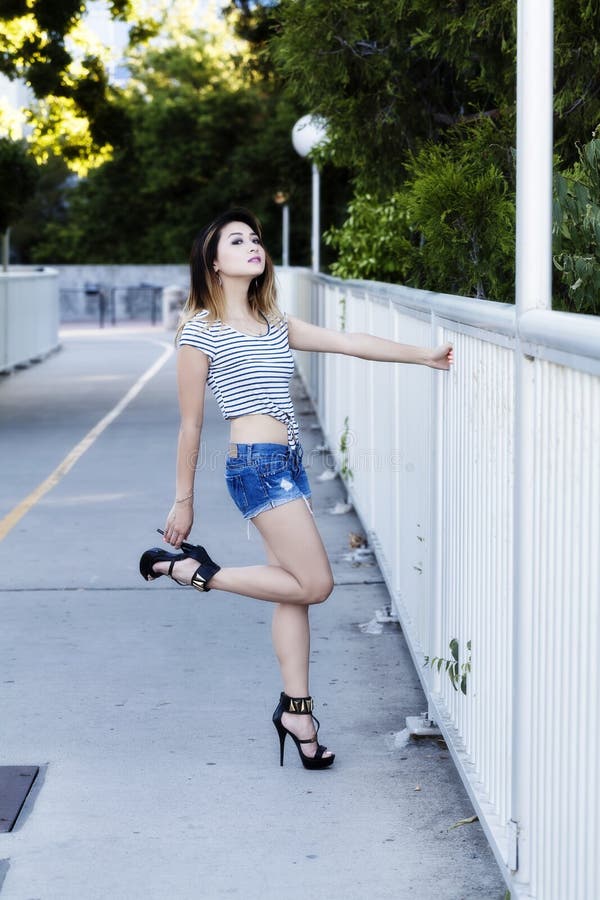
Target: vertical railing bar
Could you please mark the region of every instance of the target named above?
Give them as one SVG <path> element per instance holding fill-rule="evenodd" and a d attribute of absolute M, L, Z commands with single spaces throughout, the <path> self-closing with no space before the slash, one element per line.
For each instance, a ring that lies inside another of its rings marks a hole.
<path fill-rule="evenodd" d="M 540 659 L 540 668 L 544 659 L 555 660 L 558 646 L 558 631 L 560 626 L 559 601 L 562 585 L 562 549 L 558 524 L 564 514 L 561 493 L 550 487 L 546 521 L 546 527 L 550 526 L 551 544 L 547 559 L 550 563 L 550 576 L 547 580 L 546 591 L 541 590 L 540 601 L 547 597 L 548 601 L 545 605 L 548 612 L 546 623 L 548 635 L 548 654 Z M 554 900 L 552 884 L 558 889 L 560 874 L 560 849 L 553 824 L 553 818 L 561 813 L 559 801 L 560 772 L 558 754 L 542 750 L 542 772 L 546 775 L 545 794 L 548 804 L 543 813 L 547 824 L 548 846 L 551 857 L 551 868 L 544 867 L 545 881 L 542 888 L 550 893 L 550 900 Z M 560 439 L 559 430 L 564 417 L 562 409 L 564 401 L 562 390 L 557 393 L 552 371 L 547 362 L 542 362 L 540 367 L 548 381 L 548 405 L 552 411 L 552 424 L 548 447 L 550 452 L 552 469 L 546 469 L 547 477 L 553 469 L 555 485 L 563 475 L 558 469 L 561 456 L 559 444 Z M 545 695 L 558 701 L 557 720 L 560 721 L 560 687 L 557 666 L 550 666 Z M 548 705 L 542 697 L 542 712 L 544 716 L 548 739 L 554 742 L 545 747 L 560 745 L 560 738 L 552 726 L 552 718 Z"/>
<path fill-rule="evenodd" d="M 443 430 L 444 415 L 443 404 L 443 389 L 439 378 L 431 377 L 430 382 L 431 402 L 430 415 L 432 440 L 431 444 L 430 479 L 431 566 L 431 610 L 429 620 L 429 647 L 427 652 L 432 656 L 438 654 L 441 641 L 443 600 L 442 591 L 442 567 L 445 562 L 442 558 L 443 549 L 442 534 L 442 501 L 443 469 L 442 460 L 446 449 Z M 430 323 L 432 345 L 435 346 L 443 341 L 443 330 L 438 323 L 436 315 L 432 311 Z M 437 679 L 431 666 L 428 675 L 430 690 L 435 692 Z"/>
<path fill-rule="evenodd" d="M 564 516 L 559 518 L 563 535 L 563 558 L 564 562 L 562 588 L 557 599 L 561 625 L 560 632 L 564 645 L 573 647 L 572 638 L 582 598 L 577 592 L 578 578 L 573 566 L 573 545 L 576 538 L 573 512 L 577 491 L 577 475 L 573 470 L 575 460 L 574 453 L 578 435 L 577 422 L 574 406 L 573 371 L 568 369 L 564 373 L 564 392 L 565 404 L 561 426 L 563 445 L 561 456 L 565 503 Z M 572 816 L 573 805 L 577 798 L 577 770 L 570 765 L 573 740 L 569 728 L 560 728 L 560 772 L 559 807 L 561 819 L 566 813 L 573 826 L 564 837 L 561 856 L 565 863 L 561 867 L 561 880 L 563 895 L 570 891 L 576 896 L 574 873 L 572 869 L 573 855 L 572 851 L 573 839 L 576 833 L 577 815 Z M 568 722 L 570 712 L 577 708 L 573 703 L 573 685 L 577 683 L 577 664 L 572 669 L 572 679 L 559 679 L 561 711 L 559 722 Z M 562 831 L 555 822 L 554 829 L 559 836 Z M 572 428 L 565 427 L 568 420 L 574 424 Z M 567 772 L 573 773 L 572 778 L 565 778 Z"/>
<path fill-rule="evenodd" d="M 491 442 L 491 427 L 486 387 L 482 378 L 478 378 L 479 405 L 482 411 L 479 440 L 479 451 L 480 464 L 476 500 L 479 510 L 479 551 L 476 556 L 478 560 L 478 577 L 476 581 L 473 602 L 473 609 L 481 609 L 482 602 L 486 603 L 489 619 L 493 604 L 492 592 L 494 587 L 489 578 L 489 570 L 491 526 L 491 510 L 489 486 Z M 487 794 L 491 795 L 490 775 L 493 771 L 493 728 L 492 701 L 495 690 L 495 681 L 491 678 L 493 667 L 491 648 L 486 640 L 485 669 L 489 682 L 489 702 L 485 711 L 484 722 L 480 724 L 478 731 L 481 746 L 484 751 L 481 755 L 482 761 L 478 767 L 478 773 Z M 490 364 L 490 355 L 486 346 L 482 344 L 479 348 L 481 362 L 479 371 L 494 371 Z M 477 638 L 483 647 L 484 636 L 481 624 L 481 616 L 477 616 Z M 488 740 L 482 740 L 483 723 L 488 735 Z"/>
<path fill-rule="evenodd" d="M 376 407 L 375 400 L 377 374 L 376 370 L 377 362 L 369 362 L 368 367 L 368 375 L 367 379 L 368 389 L 368 411 L 367 416 L 369 437 L 365 462 L 371 468 L 367 480 L 369 494 L 368 503 L 369 527 L 375 530 L 376 514 L 376 502 L 374 484 L 375 477 L 373 464 L 368 462 L 368 453 L 375 449 L 376 444 L 375 411 Z M 373 302 L 367 294 L 367 333 L 374 333 L 373 324 Z"/>
<path fill-rule="evenodd" d="M 483 488 L 484 454 L 486 424 L 483 397 L 483 387 L 478 376 L 478 371 L 483 362 L 484 348 L 471 338 L 470 342 L 476 355 L 476 367 L 472 378 L 473 396 L 472 410 L 481 410 L 480 414 L 476 415 L 474 450 L 475 454 L 473 472 L 471 479 L 471 506 L 472 512 L 470 516 L 474 538 L 471 567 L 473 574 L 470 579 L 465 612 L 465 628 L 473 619 L 473 610 L 481 603 L 482 592 L 481 588 L 484 569 L 485 539 L 484 530 L 487 526 L 484 513 L 486 498 Z M 485 788 L 485 777 L 483 770 L 485 759 L 476 760 L 472 737 L 466 742 L 469 751 L 474 760 L 477 777 Z M 469 712 L 465 710 L 465 729 L 468 734 L 472 734 Z M 461 643 L 464 649 L 464 632 L 461 636 Z M 487 668 L 490 660 L 485 660 L 483 665 Z M 487 719 L 488 710 L 483 719 Z"/>
<path fill-rule="evenodd" d="M 553 0 L 538 3 L 517 0 L 517 149 L 516 290 L 517 335 L 521 318 L 530 308 L 550 308 L 552 284 L 551 269 L 552 230 Z M 528 799 L 529 784 L 526 775 L 531 759 L 531 736 L 532 704 L 531 687 L 532 586 L 531 577 L 532 550 L 535 537 L 530 494 L 534 476 L 531 446 L 531 419 L 533 395 L 532 364 L 522 354 L 518 338 L 515 419 L 516 426 L 515 525 L 513 655 L 515 678 L 512 757 L 513 765 L 511 816 L 519 825 L 520 836 L 518 870 L 514 879 L 517 887 L 525 887 L 530 879 L 531 855 L 531 808 Z"/>
<path fill-rule="evenodd" d="M 543 877 L 544 869 L 543 850 L 548 840 L 548 823 L 543 813 L 546 789 L 546 776 L 541 751 L 551 737 L 548 732 L 548 719 L 543 716 L 545 691 L 550 692 L 550 685 L 545 685 L 541 668 L 543 659 L 547 659 L 550 651 L 547 618 L 551 600 L 549 574 L 546 570 L 545 561 L 552 559 L 552 532 L 549 507 L 550 503 L 548 492 L 543 490 L 545 457 L 550 447 L 553 425 L 548 399 L 548 384 L 543 371 L 543 363 L 536 361 L 533 365 L 537 368 L 536 390 L 541 426 L 541 436 L 537 443 L 535 470 L 541 474 L 535 483 L 539 486 L 540 505 L 538 518 L 534 526 L 539 537 L 535 550 L 537 559 L 537 576 L 533 588 L 533 621 L 535 625 L 533 632 L 535 640 L 532 650 L 536 698 L 531 725 L 535 739 L 534 750 L 528 767 L 532 786 L 536 791 L 536 807 L 531 826 L 532 838 L 536 837 L 535 853 L 532 849 L 532 857 L 535 868 L 535 879 L 530 879 L 535 891 Z M 540 761 L 537 777 L 532 763 L 536 758 Z"/>
<path fill-rule="evenodd" d="M 588 597 L 583 588 L 585 576 L 585 564 L 581 556 L 581 547 L 586 543 L 586 538 L 581 527 L 586 500 L 587 463 L 583 454 L 586 446 L 585 403 L 585 386 L 586 379 L 578 373 L 573 377 L 573 401 L 576 408 L 574 419 L 578 422 L 576 455 L 574 452 L 572 464 L 579 476 L 577 480 L 577 504 L 573 516 L 573 563 L 572 568 L 575 579 L 574 596 L 579 598 L 573 637 L 582 639 L 586 632 Z M 571 742 L 571 763 L 576 775 L 576 789 L 570 804 L 575 823 L 571 836 L 572 850 L 572 876 L 575 887 L 576 895 L 580 895 L 581 874 L 584 867 L 581 848 L 584 843 L 584 831 L 581 826 L 581 811 L 585 803 L 585 785 L 590 762 L 589 757 L 588 742 L 583 742 L 584 764 L 579 767 L 576 748 Z M 586 674 L 584 668 L 583 656 L 579 653 L 576 657 L 576 670 L 579 709 L 585 709 Z"/>
<path fill-rule="evenodd" d="M 598 403 L 594 404 L 590 388 L 590 395 L 586 420 L 589 424 L 589 436 L 588 441 L 590 452 L 588 457 L 590 478 L 589 490 L 587 494 L 588 506 L 588 515 L 581 520 L 588 523 L 584 530 L 588 536 L 586 558 L 588 582 L 588 589 L 586 594 L 589 599 L 590 619 L 590 626 L 588 630 L 588 650 L 589 669 L 587 673 L 588 703 L 583 708 L 586 712 L 586 721 L 589 717 L 589 732 L 593 735 L 600 734 L 600 712 L 596 701 L 597 695 L 594 689 L 598 684 L 600 645 L 598 623 L 598 607 L 594 601 L 600 594 L 600 566 L 598 562 L 598 549 L 593 540 L 600 538 L 600 509 L 590 499 L 600 497 L 600 414 Z M 588 862 L 586 884 L 598 883 L 593 872 L 597 870 L 597 844 L 600 827 L 600 814 L 597 800 L 599 788 L 598 766 L 596 758 L 597 744 L 590 744 L 591 764 L 588 768 L 588 804 L 589 816 L 585 819 L 591 826 L 586 830 L 587 844 L 587 858 Z"/>
<path fill-rule="evenodd" d="M 507 730 L 507 784 L 505 802 L 506 821 L 510 821 L 511 813 L 512 783 L 514 774 L 512 765 L 513 731 L 514 723 L 512 715 L 512 699 L 516 690 L 515 673 L 512 663 L 512 653 L 510 641 L 514 632 L 513 627 L 514 611 L 513 604 L 510 600 L 512 589 L 512 573 L 514 569 L 515 516 L 514 491 L 515 466 L 514 462 L 515 434 L 515 412 L 514 408 L 516 372 L 516 356 L 514 352 L 509 355 L 507 364 L 509 376 L 506 397 L 511 399 L 510 430 L 510 459 L 507 459 L 507 475 L 505 500 L 510 511 L 510 526 L 505 547 L 505 553 L 508 564 L 505 574 L 506 578 L 505 583 L 506 595 L 509 599 L 507 606 L 507 645 L 505 655 L 505 663 L 507 667 L 507 679 L 510 685 L 509 701 L 506 712 L 506 717 L 509 724 Z"/>

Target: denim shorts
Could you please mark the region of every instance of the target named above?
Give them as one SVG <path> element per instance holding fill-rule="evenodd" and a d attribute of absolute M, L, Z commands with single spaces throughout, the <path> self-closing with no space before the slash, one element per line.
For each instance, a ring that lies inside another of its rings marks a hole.
<path fill-rule="evenodd" d="M 225 478 L 230 495 L 245 519 L 249 519 L 270 508 L 274 508 L 292 500 L 303 498 L 309 507 L 308 500 L 311 495 L 308 479 L 302 463 L 303 450 L 299 444 L 292 448 L 288 445 L 273 443 L 255 443 L 251 444 L 233 443 L 229 447 L 226 463 Z"/>

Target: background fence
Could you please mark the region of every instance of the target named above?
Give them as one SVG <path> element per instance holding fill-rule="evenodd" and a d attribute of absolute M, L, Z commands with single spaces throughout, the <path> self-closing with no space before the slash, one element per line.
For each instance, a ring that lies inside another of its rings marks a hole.
<path fill-rule="evenodd" d="M 600 319 L 538 310 L 517 317 L 515 307 L 366 282 L 346 282 L 285 268 L 278 273 L 286 310 L 325 327 L 370 333 L 422 346 L 452 341 L 457 362 L 450 373 L 329 354 L 297 353 L 297 364 L 315 406 L 330 450 L 342 466 L 341 436 L 346 432 L 349 493 L 377 556 L 428 698 L 430 715 L 440 725 L 514 898 L 586 900 L 596 896 L 600 875 L 600 793 L 596 755 L 600 729 L 597 683 L 600 635 Z M 454 688 L 446 672 L 424 666 L 425 656 L 450 659 L 452 640 L 458 641 L 460 670 L 468 664 L 465 693 Z"/>
<path fill-rule="evenodd" d="M 60 310 L 61 322 L 86 322 L 102 326 L 146 321 L 158 325 L 163 315 L 162 304 L 162 291 L 177 289 L 187 297 L 189 282 L 189 270 L 187 265 L 168 264 L 160 265 L 120 265 L 83 264 L 79 265 L 58 265 L 60 297 Z"/>
<path fill-rule="evenodd" d="M 149 322 L 154 325 L 162 321 L 162 300 L 163 288 L 157 285 L 145 284 L 134 286 L 119 286 L 90 283 L 80 288 L 60 288 L 60 323 L 77 322 L 87 322 L 96 324 L 100 327 L 125 322 Z"/>

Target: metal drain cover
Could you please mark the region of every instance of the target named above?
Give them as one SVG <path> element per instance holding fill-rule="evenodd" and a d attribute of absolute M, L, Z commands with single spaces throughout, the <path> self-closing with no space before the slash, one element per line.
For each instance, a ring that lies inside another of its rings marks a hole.
<path fill-rule="evenodd" d="M 14 825 L 28 794 L 39 771 L 39 766 L 0 766 L 0 832 L 10 832 Z"/>

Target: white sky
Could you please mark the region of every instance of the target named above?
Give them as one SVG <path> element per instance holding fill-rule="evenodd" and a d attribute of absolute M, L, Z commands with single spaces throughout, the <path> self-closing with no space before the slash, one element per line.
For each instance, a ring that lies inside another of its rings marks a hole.
<path fill-rule="evenodd" d="M 88 5 L 88 11 L 84 20 L 86 25 L 98 38 L 103 44 L 111 49 L 116 59 L 120 58 L 127 43 L 128 27 L 126 23 L 113 20 L 110 15 L 108 3 L 103 0 L 95 0 Z M 212 6 L 218 9 L 225 5 L 226 0 L 137 0 L 135 6 L 142 14 L 159 17 L 166 8 L 175 14 L 187 14 L 193 28 L 201 25 L 203 16 L 207 9 Z"/>

